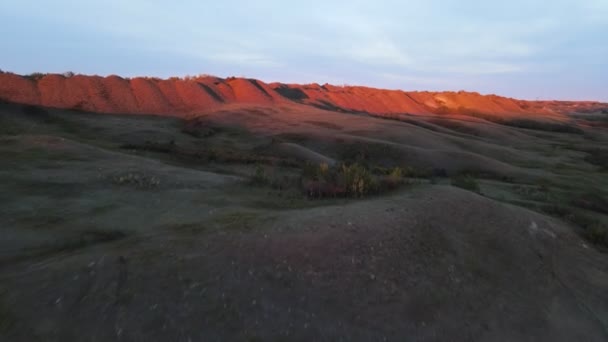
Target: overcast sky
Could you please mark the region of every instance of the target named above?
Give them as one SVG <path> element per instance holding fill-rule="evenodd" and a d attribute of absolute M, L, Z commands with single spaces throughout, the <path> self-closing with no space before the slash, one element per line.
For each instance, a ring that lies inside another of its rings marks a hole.
<path fill-rule="evenodd" d="M 140 75 L 167 77 L 206 73 L 221 76 L 244 76 L 269 81 L 363 85 L 410 90 L 467 90 L 531 99 L 538 98 L 608 100 L 608 0 L 486 0 L 339 1 L 231 0 L 218 1 L 98 0 L 1 0 L 0 5 L 0 69 L 19 73 L 72 71 L 87 74 L 135 76 Z"/>

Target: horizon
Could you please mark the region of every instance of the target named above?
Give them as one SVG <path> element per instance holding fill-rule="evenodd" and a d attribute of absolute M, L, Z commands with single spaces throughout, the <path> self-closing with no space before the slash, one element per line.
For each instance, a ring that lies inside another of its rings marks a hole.
<path fill-rule="evenodd" d="M 480 4 L 470 1 L 414 1 L 407 4 L 387 1 L 381 6 L 358 1 L 340 5 L 318 2 L 288 5 L 275 1 L 250 4 L 245 2 L 206 5 L 190 1 L 181 6 L 168 6 L 159 2 L 147 3 L 141 0 L 125 3 L 115 0 L 72 4 L 62 0 L 46 6 L 28 0 L 17 3 L 0 3 L 0 29 L 5 32 L 5 53 L 0 59 L 0 69 L 19 74 L 72 72 L 90 75 L 119 75 L 123 77 L 179 77 L 204 73 L 224 78 L 234 76 L 258 79 L 270 83 L 352 85 L 409 91 L 468 91 L 527 100 L 608 101 L 608 67 L 604 61 L 608 55 L 608 47 L 600 43 L 608 30 L 608 2 L 597 0 L 572 1 L 560 0 L 548 6 L 542 2 L 517 0 L 509 5 L 496 2 Z M 96 13 L 97 20 L 84 19 L 81 13 Z"/>

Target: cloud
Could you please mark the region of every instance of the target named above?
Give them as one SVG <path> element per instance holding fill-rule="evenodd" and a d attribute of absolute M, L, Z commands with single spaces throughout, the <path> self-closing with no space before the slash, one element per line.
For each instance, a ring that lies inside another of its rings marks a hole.
<path fill-rule="evenodd" d="M 224 52 L 220 53 L 205 54 L 201 55 L 201 58 L 216 62 L 227 64 L 236 64 L 242 66 L 273 67 L 278 67 L 282 64 L 272 58 L 263 54 L 247 52 Z"/>
<path fill-rule="evenodd" d="M 319 1 L 292 3 L 276 0 L 213 2 L 186 0 L 173 4 L 158 0 L 95 0 L 75 2 L 67 0 L 44 1 L 21 0 L 0 2 L 0 32 L 5 32 L 3 68 L 37 71 L 42 62 L 30 56 L 34 40 L 37 46 L 62 46 L 53 52 L 53 58 L 69 60 L 77 59 L 89 64 L 86 70 L 140 70 L 146 64 L 145 72 L 165 74 L 174 70 L 185 72 L 230 73 L 232 69 L 241 74 L 262 77 L 307 79 L 313 82 L 318 78 L 354 83 L 397 84 L 397 80 L 377 75 L 403 75 L 412 81 L 451 85 L 450 80 L 482 85 L 491 93 L 495 89 L 518 89 L 534 75 L 542 74 L 537 84 L 561 94 L 571 83 L 559 81 L 577 75 L 589 75 L 589 89 L 606 88 L 605 77 L 608 73 L 608 66 L 604 61 L 608 48 L 603 42 L 608 24 L 608 0 L 555 0 L 549 5 L 543 0 L 480 1 L 468 0 L 385 0 L 380 4 L 362 0 Z M 104 56 L 91 59 L 92 51 L 102 51 Z"/>
<path fill-rule="evenodd" d="M 351 58 L 362 63 L 391 66 L 407 66 L 411 65 L 413 61 L 412 58 L 407 55 L 398 47 L 393 43 L 386 39 L 384 40 L 380 40 L 364 45 L 360 45 L 346 50 L 343 57 L 347 58 Z"/>

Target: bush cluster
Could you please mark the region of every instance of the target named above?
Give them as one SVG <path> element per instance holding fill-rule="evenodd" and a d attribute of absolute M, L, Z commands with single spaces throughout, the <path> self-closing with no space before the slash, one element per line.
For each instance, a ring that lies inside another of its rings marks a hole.
<path fill-rule="evenodd" d="M 480 188 L 478 183 L 476 179 L 472 176 L 468 174 L 461 174 L 456 176 L 452 177 L 451 182 L 452 185 L 461 188 L 471 191 L 475 192 L 480 193 Z"/>
<path fill-rule="evenodd" d="M 152 189 L 157 188 L 160 184 L 160 179 L 154 176 L 149 175 L 135 172 L 131 172 L 125 174 L 117 175 L 112 178 L 112 182 L 117 185 L 123 185 L 132 186 L 139 189 Z"/>
<path fill-rule="evenodd" d="M 33 80 L 39 80 L 43 78 L 46 74 L 38 72 L 35 72 L 28 75 L 26 75 L 23 77 Z"/>
<path fill-rule="evenodd" d="M 567 206 L 555 204 L 547 204 L 541 206 L 540 209 L 544 212 L 550 215 L 555 216 L 572 223 L 582 228 L 582 236 L 593 244 L 604 248 L 608 248 L 608 227 L 603 223 L 597 219 L 589 216 L 579 211 L 573 209 Z"/>
<path fill-rule="evenodd" d="M 342 164 L 334 166 L 330 166 L 324 162 L 318 165 L 312 164 L 306 164 L 302 171 L 301 184 L 303 192 L 310 198 L 347 197 L 354 197 L 358 198 L 387 191 L 394 190 L 404 183 L 404 170 L 398 167 L 394 167 L 383 174 L 378 175 L 373 173 L 366 167 L 360 163 Z"/>

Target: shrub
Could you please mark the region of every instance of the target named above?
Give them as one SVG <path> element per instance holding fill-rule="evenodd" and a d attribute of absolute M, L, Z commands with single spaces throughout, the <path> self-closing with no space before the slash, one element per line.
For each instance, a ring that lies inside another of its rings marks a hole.
<path fill-rule="evenodd" d="M 271 187 L 277 190 L 286 190 L 290 188 L 296 188 L 298 183 L 297 178 L 295 179 L 286 175 L 281 176 L 277 176 L 273 177 L 269 180 Z"/>
<path fill-rule="evenodd" d="M 140 173 L 126 173 L 128 174 L 118 175 L 113 177 L 112 180 L 114 184 L 119 185 L 125 185 L 132 186 L 139 189 L 150 189 L 158 187 L 160 185 L 160 181 L 157 177 L 144 174 Z"/>
<path fill-rule="evenodd" d="M 372 180 L 371 173 L 366 168 L 356 162 L 355 164 L 347 165 L 343 164 L 340 172 L 338 176 L 338 184 L 342 185 L 346 190 L 346 194 L 355 197 L 361 197 L 369 193 L 372 188 Z"/>
<path fill-rule="evenodd" d="M 570 124 L 557 123 L 551 122 L 539 121 L 527 119 L 513 119 L 509 120 L 505 120 L 502 124 L 509 126 L 527 129 L 545 131 L 563 133 L 578 134 L 582 134 L 585 132 L 583 130 Z"/>
<path fill-rule="evenodd" d="M 362 164 L 357 163 L 347 164 L 342 164 L 338 166 L 330 166 L 324 163 L 317 165 L 308 163 L 302 168 L 301 184 L 302 188 L 307 196 L 313 198 L 336 197 L 362 197 L 377 193 L 393 190 L 404 183 L 404 174 L 406 174 L 406 169 L 395 167 L 391 169 L 375 168 L 376 176 Z"/>
<path fill-rule="evenodd" d="M 429 122 L 436 125 L 461 133 L 477 136 L 481 133 L 475 128 L 469 126 L 461 122 L 447 119 L 430 119 Z"/>
<path fill-rule="evenodd" d="M 266 173 L 266 172 L 265 168 L 261 165 L 257 165 L 255 171 L 255 172 L 251 179 L 251 183 L 254 185 L 264 185 L 269 183 L 269 179 Z"/>
<path fill-rule="evenodd" d="M 441 104 L 440 106 L 436 108 L 434 112 L 439 115 L 444 115 L 451 114 L 451 109 L 444 104 Z"/>
<path fill-rule="evenodd" d="M 302 168 L 301 175 L 303 180 L 319 180 L 319 166 L 315 164 L 308 162 L 307 161 Z"/>
<path fill-rule="evenodd" d="M 572 200 L 572 204 L 578 207 L 602 213 L 608 214 L 608 199 L 600 193 L 596 191 L 588 191 L 578 196 Z"/>
<path fill-rule="evenodd" d="M 552 200 L 554 196 L 550 190 L 549 186 L 547 182 L 539 182 L 539 186 L 531 186 L 513 185 L 512 188 L 514 192 L 528 199 L 535 201 L 544 202 L 548 202 Z"/>
<path fill-rule="evenodd" d="M 454 186 L 475 192 L 480 193 L 480 188 L 478 183 L 476 179 L 470 175 L 466 174 L 462 174 L 456 176 L 451 179 L 451 183 L 453 187 Z"/>
<path fill-rule="evenodd" d="M 448 175 L 447 170 L 446 170 L 442 168 L 433 168 L 435 169 L 431 170 L 431 176 L 436 177 L 447 177 Z"/>
<path fill-rule="evenodd" d="M 329 165 L 326 163 L 321 163 L 319 166 L 319 173 L 320 177 L 327 177 L 327 176 L 329 172 Z"/>
<path fill-rule="evenodd" d="M 64 72 L 63 75 L 66 78 L 70 78 L 75 76 L 74 72 L 70 71 L 66 71 L 68 72 Z"/>
<path fill-rule="evenodd" d="M 604 226 L 598 223 L 595 223 L 585 229 L 582 236 L 592 243 L 599 246 L 608 247 L 608 229 Z"/>
<path fill-rule="evenodd" d="M 588 155 L 583 159 L 587 162 L 594 165 L 599 166 L 601 171 L 608 171 L 608 149 L 594 148 L 596 149 L 589 149 L 584 151 Z"/>
<path fill-rule="evenodd" d="M 571 219 L 573 215 L 573 213 L 571 209 L 562 205 L 552 204 L 541 205 L 540 209 L 547 214 L 555 216 L 566 219 Z"/>
<path fill-rule="evenodd" d="M 317 180 L 308 180 L 303 182 L 303 189 L 305 193 L 309 198 L 313 198 L 344 197 L 348 195 L 346 189 L 339 185 L 334 182 L 323 181 Z"/>
<path fill-rule="evenodd" d="M 388 144 L 361 142 L 355 142 L 351 143 L 340 144 L 340 148 L 337 152 L 337 158 L 347 163 L 352 164 L 357 163 L 373 169 L 373 166 L 382 166 L 387 167 L 392 166 L 404 159 L 403 151 L 398 147 Z"/>
<path fill-rule="evenodd" d="M 599 246 L 608 247 L 608 228 L 598 220 L 581 213 L 573 210 L 569 207 L 554 204 L 542 205 L 541 210 L 546 213 L 570 222 L 578 227 L 582 228 L 582 237 L 593 244 Z"/>
<path fill-rule="evenodd" d="M 405 173 L 403 169 L 399 167 L 395 167 L 389 171 L 387 175 L 380 178 L 380 182 L 378 184 L 378 191 L 386 191 L 393 190 L 397 188 L 404 183 L 404 173 Z"/>
<path fill-rule="evenodd" d="M 38 72 L 35 72 L 28 75 L 26 75 L 23 77 L 33 80 L 39 80 L 45 76 L 46 74 Z"/>
<path fill-rule="evenodd" d="M 395 167 L 390 171 L 389 176 L 389 177 L 397 181 L 399 181 L 402 179 L 404 172 L 402 168 L 398 167 Z"/>

